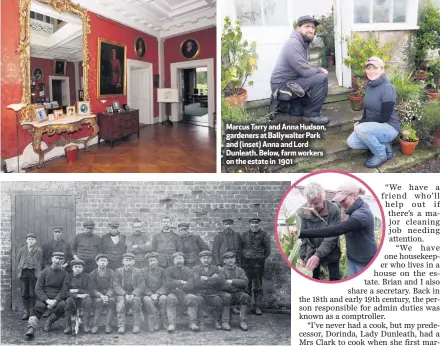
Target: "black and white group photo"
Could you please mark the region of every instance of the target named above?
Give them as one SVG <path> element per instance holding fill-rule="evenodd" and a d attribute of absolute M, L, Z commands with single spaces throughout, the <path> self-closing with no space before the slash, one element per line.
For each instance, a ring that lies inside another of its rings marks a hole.
<path fill-rule="evenodd" d="M 1 337 L 2 344 L 177 344 L 290 344 L 290 268 L 283 260 L 276 246 L 274 230 L 274 215 L 279 201 L 290 182 L 192 182 L 63 181 L 57 182 L 2 182 L 1 239 L 2 246 Z"/>

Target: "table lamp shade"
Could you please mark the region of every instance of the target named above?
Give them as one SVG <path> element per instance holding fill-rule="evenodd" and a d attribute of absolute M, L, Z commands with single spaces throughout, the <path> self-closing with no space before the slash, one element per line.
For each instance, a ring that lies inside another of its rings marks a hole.
<path fill-rule="evenodd" d="M 160 88 L 162 89 L 157 89 L 158 94 L 158 102 L 169 103 L 175 103 L 179 102 L 179 93 L 178 89 L 166 88 Z"/>

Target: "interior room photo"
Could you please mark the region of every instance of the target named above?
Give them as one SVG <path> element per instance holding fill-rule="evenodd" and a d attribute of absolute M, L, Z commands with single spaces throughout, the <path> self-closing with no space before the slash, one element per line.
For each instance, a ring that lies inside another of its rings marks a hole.
<path fill-rule="evenodd" d="M 1 172 L 72 173 L 138 172 L 143 173 L 211 173 L 216 171 L 216 75 L 216 0 L 121 0 L 117 1 L 79 0 L 2 0 L 1 5 L 1 135 Z"/>

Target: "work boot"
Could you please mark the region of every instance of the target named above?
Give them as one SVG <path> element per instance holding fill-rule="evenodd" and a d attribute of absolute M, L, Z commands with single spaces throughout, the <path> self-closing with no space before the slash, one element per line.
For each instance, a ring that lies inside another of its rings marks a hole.
<path fill-rule="evenodd" d="M 150 333 L 154 333 L 156 324 L 157 323 L 156 318 L 156 316 L 148 315 L 147 320 L 147 326 Z"/>
<path fill-rule="evenodd" d="M 133 334 L 138 334 L 140 332 L 140 328 L 139 325 L 135 325 L 133 328 Z"/>
<path fill-rule="evenodd" d="M 91 329 L 89 325 L 89 316 L 88 312 L 85 312 L 83 316 L 83 325 L 84 333 L 90 333 Z"/>
<path fill-rule="evenodd" d="M 37 326 L 38 320 L 36 316 L 31 316 L 28 321 L 26 333 L 26 337 L 30 339 L 30 338 L 34 337 L 34 334 Z"/>
<path fill-rule="evenodd" d="M 197 318 L 197 306 L 188 306 L 188 313 L 189 321 L 188 325 L 190 330 L 195 331 L 200 331 L 200 330 L 196 322 Z"/>
<path fill-rule="evenodd" d="M 221 316 L 222 324 L 221 326 L 223 330 L 225 330 L 230 331 L 231 329 L 230 324 L 229 326 L 230 314 L 230 306 L 223 306 L 222 309 Z"/>
<path fill-rule="evenodd" d="M 133 315 L 133 332 L 134 334 L 138 334 L 140 330 L 141 314 L 140 312 L 134 312 Z"/>
<path fill-rule="evenodd" d="M 316 125 L 323 125 L 329 123 L 329 120 L 327 116 L 319 115 L 321 116 L 305 117 L 304 118 L 305 120 L 312 123 Z"/>
<path fill-rule="evenodd" d="M 167 332 L 172 333 L 175 331 L 175 325 L 170 323 L 168 326 L 167 331 Z"/>
<path fill-rule="evenodd" d="M 92 335 L 93 334 L 97 334 L 99 330 L 99 329 L 98 325 L 94 325 L 91 330 Z"/>
<path fill-rule="evenodd" d="M 202 332 L 205 328 L 204 321 L 204 313 L 203 309 L 199 307 L 197 311 L 197 320 L 199 328 Z"/>
<path fill-rule="evenodd" d="M 46 321 L 45 325 L 44 325 L 43 329 L 45 332 L 49 332 L 50 331 L 53 324 L 57 319 L 56 315 L 53 312 L 48 318 Z"/>
<path fill-rule="evenodd" d="M 263 314 L 260 308 L 258 307 L 256 307 L 255 312 L 256 315 L 262 315 Z"/>
<path fill-rule="evenodd" d="M 64 327 L 64 329 L 63 333 L 66 334 L 74 334 L 73 329 L 72 331 L 71 314 L 66 312 Z"/>
<path fill-rule="evenodd" d="M 106 319 L 105 333 L 109 334 L 112 333 L 112 329 L 111 324 L 114 314 L 112 309 L 110 308 L 108 308 Z"/>
<path fill-rule="evenodd" d="M 125 312 L 120 312 L 122 313 L 117 313 L 118 325 L 118 333 L 120 334 L 124 334 L 125 332 Z"/>
<path fill-rule="evenodd" d="M 387 160 L 389 160 L 393 158 L 394 157 L 394 153 L 392 147 L 392 142 L 389 142 L 384 144 L 385 146 Z"/>
<path fill-rule="evenodd" d="M 119 334 L 125 334 L 125 326 L 123 325 L 121 326 L 119 326 L 118 331 Z"/>
<path fill-rule="evenodd" d="M 171 306 L 168 306 L 168 303 L 166 308 L 168 324 L 167 331 L 170 333 L 174 332 L 175 328 L 176 320 L 176 307 L 175 305 Z"/>
<path fill-rule="evenodd" d="M 254 292 L 255 306 L 256 307 L 255 312 L 256 315 L 261 315 L 263 314 L 260 307 L 262 306 L 262 303 L 263 293 L 261 289 L 257 290 L 255 288 Z"/>
<path fill-rule="evenodd" d="M 380 166 L 387 161 L 387 157 L 386 155 L 384 156 L 373 155 L 373 157 L 372 157 L 365 162 L 365 166 L 369 168 L 375 168 Z"/>
<path fill-rule="evenodd" d="M 240 323 L 240 329 L 244 331 L 247 331 L 248 330 L 248 326 L 246 322 L 243 320 L 241 320 Z"/>
<path fill-rule="evenodd" d="M 214 321 L 215 327 L 215 329 L 220 330 L 222 329 L 222 325 L 221 325 L 220 321 L 216 320 Z"/>
<path fill-rule="evenodd" d="M 230 331 L 231 329 L 230 324 L 229 326 L 229 322 L 225 321 L 223 321 L 221 326 L 223 330 Z"/>
<path fill-rule="evenodd" d="M 23 313 L 21 317 L 22 320 L 27 320 L 29 317 L 29 313 L 30 309 L 29 304 L 30 306 L 29 299 L 22 298 L 23 304 Z"/>

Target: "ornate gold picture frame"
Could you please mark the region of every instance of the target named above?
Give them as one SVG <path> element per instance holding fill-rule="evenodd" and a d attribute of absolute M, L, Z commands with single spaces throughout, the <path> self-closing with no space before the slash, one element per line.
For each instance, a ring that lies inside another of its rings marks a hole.
<path fill-rule="evenodd" d="M 181 42 L 180 47 L 180 53 L 184 58 L 189 59 L 194 59 L 199 54 L 200 50 L 200 45 L 198 41 L 193 38 L 188 38 Z"/>

